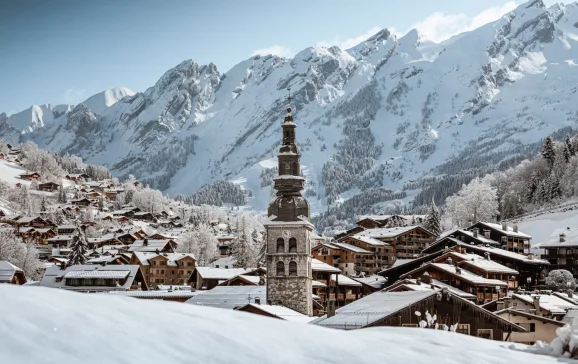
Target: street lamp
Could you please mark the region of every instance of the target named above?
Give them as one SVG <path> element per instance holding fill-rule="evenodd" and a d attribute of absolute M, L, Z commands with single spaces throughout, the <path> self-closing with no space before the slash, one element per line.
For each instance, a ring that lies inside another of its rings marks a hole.
<path fill-rule="evenodd" d="M 527 288 L 529 292 L 530 290 L 530 285 L 532 280 L 531 277 L 528 277 L 527 280 Z"/>

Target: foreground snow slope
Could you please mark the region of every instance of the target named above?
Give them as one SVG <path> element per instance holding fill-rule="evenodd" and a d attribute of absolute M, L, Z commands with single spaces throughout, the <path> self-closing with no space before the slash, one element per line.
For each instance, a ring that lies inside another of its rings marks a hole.
<path fill-rule="evenodd" d="M 558 359 L 515 351 L 507 348 L 509 344 L 490 341 L 453 333 L 429 330 L 394 328 L 367 329 L 349 332 L 327 329 L 305 324 L 286 322 L 245 313 L 176 303 L 143 301 L 132 298 L 82 294 L 44 288 L 1 285 L 0 290 L 0 309 L 3 313 L 0 319 L 0 362 L 13 364 L 44 363 L 73 364 L 155 363 L 351 363 L 425 363 L 468 364 L 559 363 Z"/>

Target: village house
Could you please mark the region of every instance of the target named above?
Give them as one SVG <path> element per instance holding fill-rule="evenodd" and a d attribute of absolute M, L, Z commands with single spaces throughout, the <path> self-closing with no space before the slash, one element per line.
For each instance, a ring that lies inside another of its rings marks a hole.
<path fill-rule="evenodd" d="M 56 183 L 52 182 L 45 182 L 47 183 L 42 183 L 38 184 L 38 190 L 40 191 L 49 192 L 53 192 L 58 190 L 60 186 Z"/>
<path fill-rule="evenodd" d="M 139 291 L 114 291 L 103 293 L 104 294 L 108 294 L 116 296 L 130 297 L 138 299 L 160 300 L 165 301 L 174 302 L 178 302 L 183 303 L 202 292 L 198 291 L 192 291 L 189 286 L 187 290 L 179 289 L 175 289 L 178 287 L 174 286 L 166 290 L 162 290 L 156 289 L 157 290 Z"/>
<path fill-rule="evenodd" d="M 124 255 L 120 254 L 116 255 L 103 255 L 96 257 L 94 257 L 85 262 L 87 263 L 85 264 L 97 264 L 105 266 L 106 265 L 125 265 L 129 264 L 129 259 L 131 258 L 126 258 Z"/>
<path fill-rule="evenodd" d="M 56 231 L 58 235 L 70 235 L 74 234 L 76 230 L 76 226 L 74 225 L 59 225 L 56 227 Z"/>
<path fill-rule="evenodd" d="M 7 222 L 14 226 L 18 229 L 23 227 L 46 228 L 53 228 L 55 225 L 48 219 L 43 218 L 39 216 L 33 215 L 35 216 L 18 216 L 17 218 Z"/>
<path fill-rule="evenodd" d="M 144 252 L 133 252 L 132 256 L 130 260 L 130 264 L 136 264 L 140 266 L 147 281 L 149 287 L 153 288 L 159 285 L 183 285 L 187 284 L 188 280 L 196 266 L 196 260 L 193 254 L 181 253 L 163 253 L 159 254 Z"/>
<path fill-rule="evenodd" d="M 86 198 L 82 198 L 80 199 L 71 200 L 70 203 L 70 204 L 76 206 L 81 206 L 86 207 L 93 204 L 93 203 L 90 199 Z"/>
<path fill-rule="evenodd" d="M 524 328 L 526 332 L 512 332 L 509 341 L 529 345 L 534 345 L 537 341 L 550 342 L 557 337 L 556 330 L 560 327 L 562 327 L 567 323 L 560 321 L 520 311 L 509 308 L 495 312 L 496 315 L 513 323 Z"/>
<path fill-rule="evenodd" d="M 63 270 L 56 266 L 48 267 L 39 285 L 43 287 L 56 288 L 81 292 L 96 292 L 115 291 L 138 290 L 148 290 L 148 286 L 140 268 L 138 265 L 76 265 L 70 266 Z"/>
<path fill-rule="evenodd" d="M 427 314 L 437 317 L 436 321 L 429 324 L 439 327 L 446 328 L 454 327 L 456 332 L 463 334 L 499 341 L 511 341 L 510 332 L 525 332 L 524 328 L 500 317 L 482 308 L 467 300 L 451 294 L 448 289 L 440 291 L 435 290 L 395 292 L 376 292 L 337 310 L 334 315 L 326 315 L 314 320 L 310 323 L 325 327 L 347 330 L 384 326 L 399 327 L 420 327 L 420 321 L 427 321 Z"/>
<path fill-rule="evenodd" d="M 146 238 L 142 240 L 135 240 L 128 250 L 131 252 L 153 252 L 174 253 L 177 246 L 176 242 L 174 240 L 153 239 Z"/>
<path fill-rule="evenodd" d="M 368 269 L 365 264 L 361 263 L 365 258 L 371 259 L 374 253 L 373 252 L 351 244 L 338 242 L 324 242 L 312 248 L 312 256 L 317 259 L 325 263 L 340 269 L 342 274 L 347 275 L 356 275 L 362 272 L 366 273 L 370 273 L 371 269 Z"/>
<path fill-rule="evenodd" d="M 400 277 L 405 274 L 440 256 L 448 250 L 440 250 L 432 253 L 426 254 L 414 259 L 396 259 L 394 263 L 389 267 L 377 273 L 386 279 L 385 287 L 386 287 L 400 280 Z"/>
<path fill-rule="evenodd" d="M 255 285 L 264 285 L 266 281 L 265 276 L 251 275 L 242 274 L 231 278 L 218 284 L 220 286 L 234 286 Z"/>
<path fill-rule="evenodd" d="M 241 307 L 249 303 L 262 302 L 266 302 L 266 286 L 217 286 L 212 289 L 204 291 L 185 302 L 189 304 L 218 308 L 229 309 L 230 310 Z"/>
<path fill-rule="evenodd" d="M 559 238 L 555 241 L 549 240 L 551 241 L 539 244 L 539 249 L 544 249 L 544 253 L 540 258 L 547 260 L 550 264 L 550 270 L 558 269 L 562 269 L 570 271 L 574 277 L 578 276 L 578 239 L 575 238 L 575 231 L 568 230 L 572 233 L 572 238 L 568 241 L 566 233 L 559 234 Z"/>
<path fill-rule="evenodd" d="M 90 177 L 86 174 L 68 174 L 64 177 L 68 180 L 73 181 L 77 183 L 82 183 L 82 182 L 90 180 Z"/>
<path fill-rule="evenodd" d="M 228 268 L 230 269 L 223 268 L 201 267 L 196 267 L 193 271 L 188 280 L 192 287 L 198 290 L 203 289 L 210 290 L 217 286 L 221 283 L 239 275 L 246 273 L 245 268 Z"/>
<path fill-rule="evenodd" d="M 364 257 L 358 260 L 358 264 L 370 274 L 373 274 L 386 268 L 390 265 L 397 259 L 412 258 L 416 258 L 420 256 L 423 250 L 436 240 L 436 236 L 420 226 L 408 226 L 404 227 L 383 228 L 368 229 L 356 234 L 340 238 L 338 241 L 350 244 L 375 253 L 373 257 Z"/>
<path fill-rule="evenodd" d="M 578 309 L 578 305 L 573 300 L 554 294 L 550 291 L 536 291 L 532 292 L 517 292 L 508 297 L 489 302 L 482 306 L 486 309 L 492 311 L 500 311 L 506 309 L 511 309 L 526 312 L 535 315 L 560 320 L 565 317 L 568 311 Z"/>
<path fill-rule="evenodd" d="M 135 214 L 134 212 L 133 219 L 135 220 L 146 221 L 154 223 L 158 220 L 149 212 L 136 212 Z"/>
<path fill-rule="evenodd" d="M 356 224 L 367 229 L 383 228 L 400 227 L 413 226 L 422 224 L 425 220 L 425 215 L 370 215 L 366 216 L 361 216 L 360 219 Z"/>
<path fill-rule="evenodd" d="M 263 316 L 288 321 L 306 323 L 310 322 L 313 318 L 283 306 L 261 304 L 260 300 L 256 300 L 256 303 L 249 303 L 243 306 L 235 308 L 236 311 L 246 312 Z"/>
<path fill-rule="evenodd" d="M 415 291 L 419 291 L 434 290 L 441 291 L 442 289 L 446 289 L 452 294 L 473 302 L 476 300 L 476 296 L 470 293 L 465 292 L 457 288 L 437 280 L 429 278 L 425 280 L 430 283 L 423 282 L 421 278 L 412 279 L 406 278 L 398 281 L 394 284 L 384 289 L 383 288 L 383 292 L 392 292 Z"/>
<path fill-rule="evenodd" d="M 40 181 L 41 177 L 39 173 L 35 172 L 29 172 L 27 173 L 21 174 L 19 177 L 20 179 L 28 181 Z"/>
<path fill-rule="evenodd" d="M 485 235 L 485 237 L 492 240 L 500 243 L 500 247 L 506 250 L 520 254 L 527 254 L 530 252 L 531 242 L 531 236 L 519 231 L 518 223 L 514 222 L 512 227 L 508 226 L 507 222 L 503 222 L 500 224 L 485 222 L 478 222 L 466 229 L 472 232 L 475 228 L 479 231 L 485 231 L 489 230 L 489 234 Z"/>
<path fill-rule="evenodd" d="M 26 283 L 27 281 L 23 270 L 17 267 L 9 262 L 4 260 L 0 260 L 0 284 L 5 283 L 9 284 L 22 285 Z"/>

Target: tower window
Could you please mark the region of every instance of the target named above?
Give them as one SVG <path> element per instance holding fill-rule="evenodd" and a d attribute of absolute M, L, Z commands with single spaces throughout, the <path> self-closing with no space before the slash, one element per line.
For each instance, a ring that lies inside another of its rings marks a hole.
<path fill-rule="evenodd" d="M 276 276 L 285 276 L 285 270 L 284 263 L 282 261 L 278 261 L 280 262 L 277 262 L 276 270 L 277 272 Z"/>
<path fill-rule="evenodd" d="M 284 244 L 284 239 L 282 238 L 278 238 L 277 241 L 277 250 L 276 248 L 277 253 L 283 253 L 285 251 Z"/>
<path fill-rule="evenodd" d="M 297 263 L 295 261 L 291 261 L 289 264 L 289 276 L 297 276 Z"/>
<path fill-rule="evenodd" d="M 297 253 L 297 242 L 295 238 L 293 237 L 289 239 L 289 253 Z"/>

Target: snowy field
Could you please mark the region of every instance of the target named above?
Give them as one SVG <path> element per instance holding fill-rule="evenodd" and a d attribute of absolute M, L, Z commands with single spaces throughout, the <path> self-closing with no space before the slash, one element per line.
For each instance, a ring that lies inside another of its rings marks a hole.
<path fill-rule="evenodd" d="M 0 180 L 2 180 L 9 184 L 10 186 L 14 186 L 18 183 L 24 184 L 28 186 L 30 185 L 30 181 L 25 181 L 19 178 L 20 175 L 27 172 L 25 169 L 15 164 L 4 159 L 0 159 Z"/>
<path fill-rule="evenodd" d="M 541 243 L 554 243 L 559 241 L 559 234 L 564 233 L 567 241 L 576 240 L 578 237 L 578 207 L 572 210 L 562 211 L 560 209 L 554 210 L 552 213 L 546 212 L 538 216 L 530 217 L 519 222 L 520 231 L 532 236 L 532 245 L 535 246 Z"/>
<path fill-rule="evenodd" d="M 0 306 L 3 312 L 10 311 L 10 315 L 1 315 L 0 322 L 0 362 L 9 364 L 52 363 L 64 364 L 167 363 L 223 363 L 342 363 L 465 364 L 547 364 L 574 362 L 561 359 L 521 352 L 527 348 L 520 345 L 518 350 L 512 349 L 512 344 L 479 339 L 456 333 L 408 328 L 379 328 L 354 331 L 339 331 L 301 323 L 289 322 L 228 310 L 157 301 L 143 301 L 132 298 L 103 295 L 90 295 L 45 288 L 0 285 Z"/>

